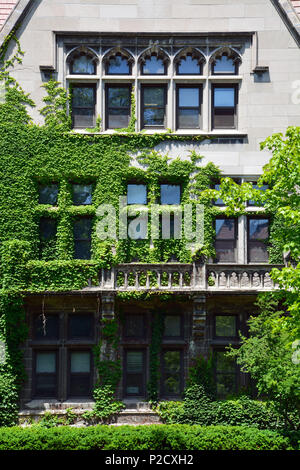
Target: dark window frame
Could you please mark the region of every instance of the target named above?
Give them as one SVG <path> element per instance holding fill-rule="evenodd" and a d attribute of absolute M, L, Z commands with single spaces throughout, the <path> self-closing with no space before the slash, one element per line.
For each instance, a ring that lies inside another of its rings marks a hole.
<path fill-rule="evenodd" d="M 131 107 L 131 102 L 132 84 L 130 83 L 106 83 L 105 86 L 105 129 L 115 129 L 117 128 L 110 127 L 108 126 L 109 122 L 109 110 L 112 109 L 128 109 L 128 124 L 129 124 L 131 116 L 132 106 Z M 109 88 L 128 88 L 129 94 L 129 107 L 117 107 L 113 108 L 109 106 Z"/>
<path fill-rule="evenodd" d="M 161 372 L 160 387 L 160 391 L 161 397 L 172 398 L 178 398 L 182 396 L 184 388 L 184 349 L 182 346 L 178 345 L 171 346 L 167 345 L 163 345 L 160 356 L 160 368 Z M 165 367 L 164 354 L 171 351 L 175 351 L 180 353 L 180 359 L 179 388 L 180 390 L 178 394 L 176 393 L 170 393 L 166 392 L 164 383 L 166 378 L 165 371 Z"/>
<path fill-rule="evenodd" d="M 91 398 L 93 390 L 92 391 L 93 384 L 94 362 L 93 358 L 92 349 L 85 346 L 80 347 L 76 344 L 69 347 L 67 353 L 68 357 L 67 358 L 67 398 Z M 71 369 L 71 356 L 72 352 L 88 352 L 90 356 L 90 371 L 88 374 L 87 372 L 75 373 L 72 374 Z M 86 375 L 85 376 L 89 375 L 89 381 L 90 393 L 86 395 L 73 395 L 71 392 L 71 375 L 80 376 Z"/>
<path fill-rule="evenodd" d="M 269 262 L 269 254 L 268 250 L 270 233 L 270 217 L 261 215 L 263 216 L 248 215 L 247 218 L 247 260 L 248 264 L 268 264 Z M 262 239 L 250 239 L 250 220 L 268 220 L 268 239 L 267 237 L 265 244 Z M 251 242 L 262 242 L 265 246 L 266 251 L 267 255 L 267 260 L 265 261 L 255 261 L 250 260 L 250 246 Z"/>
<path fill-rule="evenodd" d="M 141 96 L 141 128 L 144 129 L 166 129 L 167 117 L 167 83 L 158 84 L 156 83 L 148 83 L 146 84 L 141 84 L 141 92 L 140 90 Z M 149 125 L 145 124 L 144 119 L 144 112 L 146 108 L 151 108 L 151 106 L 148 106 L 145 108 L 144 99 L 144 90 L 147 88 L 162 88 L 164 91 L 164 106 L 160 106 L 154 107 L 153 105 L 152 108 L 159 109 L 164 109 L 164 123 L 161 125 Z"/>
<path fill-rule="evenodd" d="M 215 84 L 215 82 L 212 86 L 212 94 L 211 98 L 212 108 L 211 122 L 212 130 L 219 129 L 238 129 L 238 92 L 239 88 L 238 84 L 234 83 L 230 84 L 226 83 L 220 84 L 221 83 Z M 215 89 L 220 88 L 229 88 L 227 89 L 234 88 L 234 105 L 232 108 L 231 106 L 215 107 Z M 215 126 L 215 109 L 229 110 L 233 110 L 233 126 Z"/>
<path fill-rule="evenodd" d="M 238 234 L 238 219 L 233 217 L 217 216 L 213 224 L 215 232 L 215 241 L 214 245 L 216 252 L 216 254 L 214 262 L 220 264 L 228 264 L 237 263 L 237 254 Z M 216 227 L 216 220 L 233 220 L 234 222 L 234 231 L 235 237 L 231 239 L 226 239 L 223 241 L 234 241 L 233 255 L 234 261 L 218 261 L 216 245 L 216 242 L 221 241 L 223 240 L 221 239 L 217 240 Z"/>
<path fill-rule="evenodd" d="M 90 127 L 94 127 L 96 124 L 96 114 L 97 92 L 97 85 L 94 83 L 82 83 L 76 82 L 78 83 L 71 83 L 70 85 L 71 91 L 71 95 L 74 88 L 89 88 L 93 89 L 93 93 L 94 101 L 93 106 L 74 106 L 73 103 L 73 99 L 72 102 L 72 108 L 71 106 L 72 113 L 71 117 L 72 121 L 72 128 L 79 129 L 85 129 L 89 126 L 85 125 L 83 126 L 74 126 L 74 109 L 93 109 L 93 121 L 90 126 Z"/>
<path fill-rule="evenodd" d="M 34 399 L 43 398 L 58 399 L 59 389 L 59 369 L 58 371 L 59 363 L 58 359 L 59 353 L 58 348 L 48 347 L 50 348 L 44 347 L 36 347 L 32 350 L 33 356 L 32 381 L 32 398 Z M 36 369 L 37 363 L 37 355 L 40 353 L 48 353 L 55 353 L 55 373 L 37 373 Z M 55 391 L 54 395 L 42 395 L 37 392 L 37 375 L 46 376 L 55 376 Z"/>
<path fill-rule="evenodd" d="M 176 84 L 176 129 L 202 129 L 203 125 L 202 107 L 203 101 L 203 85 L 201 84 L 178 84 L 180 83 Z M 199 101 L 198 106 L 179 106 L 179 89 L 182 88 L 198 88 L 199 92 Z M 198 109 L 199 113 L 198 115 L 199 125 L 195 127 L 190 127 L 184 126 L 186 127 L 179 126 L 179 114 L 181 109 L 186 111 L 186 109 L 191 110 Z"/>

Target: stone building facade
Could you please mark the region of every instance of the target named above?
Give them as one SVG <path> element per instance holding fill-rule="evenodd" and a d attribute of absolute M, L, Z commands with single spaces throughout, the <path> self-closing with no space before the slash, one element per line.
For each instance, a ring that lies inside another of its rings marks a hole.
<path fill-rule="evenodd" d="M 223 174 L 239 181 L 256 182 L 270 156 L 269 151 L 260 151 L 259 144 L 271 134 L 284 131 L 288 126 L 299 125 L 300 27 L 299 2 L 270 0 L 151 0 L 38 0 L 0 3 L 0 44 L 16 24 L 17 36 L 25 53 L 22 63 L 13 68 L 12 75 L 38 105 L 30 112 L 35 123 L 43 124 L 37 109 L 42 107 L 43 90 L 41 86 L 53 76 L 73 93 L 72 120 L 75 133 L 89 134 L 88 129 L 99 125 L 98 132 L 104 135 L 113 133 L 115 128 L 126 128 L 130 120 L 130 94 L 134 90 L 136 109 L 136 131 L 152 134 L 160 131 L 180 136 L 204 136 L 203 141 L 163 141 L 155 149 L 172 160 L 178 157 L 184 161 L 192 150 L 203 156 L 201 164 L 212 162 L 220 168 Z M 152 330 L 152 316 L 157 312 L 164 318 L 160 355 L 159 397 L 168 399 L 181 397 L 190 366 L 197 357 L 214 352 L 216 359 L 214 373 L 219 395 L 225 396 L 249 385 L 249 379 L 223 356 L 227 344 L 239 345 L 238 331 L 247 334 L 247 318 L 254 313 L 257 294 L 275 288 L 268 274 L 272 268 L 263 241 L 268 239 L 268 219 L 261 208 L 253 207 L 250 201 L 245 214 L 233 220 L 220 216 L 216 225 L 216 258 L 186 264 L 175 261 L 157 264 L 134 262 L 115 266 L 100 273 L 98 285 L 88 285 L 81 290 L 63 293 L 57 292 L 27 295 L 25 303 L 30 334 L 25 345 L 25 361 L 28 379 L 22 395 L 22 405 L 27 406 L 33 400 L 64 402 L 68 400 L 88 401 L 97 376 L 92 351 L 101 337 L 99 318 L 119 319 L 119 347 L 122 375 L 118 391 L 120 398 L 142 401 L 147 398 Z M 158 295 L 149 300 L 129 300 L 122 303 L 116 295 L 121 292 L 137 292 L 168 293 L 168 301 L 162 301 Z M 179 204 L 176 185 L 166 181 L 161 184 L 161 193 L 166 190 L 167 204 Z M 144 185 L 129 181 L 127 197 L 132 190 L 133 203 L 141 203 Z M 41 308 L 48 321 L 47 335 L 42 334 Z M 79 198 L 89 198 L 88 187 L 78 189 Z M 51 199 L 52 187 L 39 197 Z M 79 246 L 78 258 L 88 258 L 81 250 Z M 8 51 L 8 56 L 13 54 L 13 44 Z M 122 283 L 117 282 L 121 273 Z"/>

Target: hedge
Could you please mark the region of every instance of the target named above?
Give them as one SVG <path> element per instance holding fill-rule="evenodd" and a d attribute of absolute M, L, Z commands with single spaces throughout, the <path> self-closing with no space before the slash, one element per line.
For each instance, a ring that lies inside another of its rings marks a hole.
<path fill-rule="evenodd" d="M 105 425 L 92 426 L 87 428 L 65 427 L 46 429 L 37 425 L 27 428 L 16 427 L 10 428 L 0 428 L 0 450 L 288 450 L 299 449 L 300 434 L 287 437 L 277 432 L 253 428 L 226 426 L 213 426 L 205 427 L 185 425 L 154 425 L 133 427 L 129 426 L 114 427 Z"/>

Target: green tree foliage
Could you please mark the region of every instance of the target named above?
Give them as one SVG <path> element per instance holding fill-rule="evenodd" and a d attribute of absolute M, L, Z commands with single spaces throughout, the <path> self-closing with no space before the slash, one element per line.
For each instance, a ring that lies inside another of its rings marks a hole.
<path fill-rule="evenodd" d="M 238 363 L 244 372 L 249 372 L 255 381 L 259 394 L 266 397 L 271 401 L 271 405 L 278 414 L 283 417 L 286 426 L 291 428 L 300 429 L 300 364 L 292 360 L 293 352 L 290 339 L 290 334 L 286 328 L 280 328 L 280 325 L 285 321 L 286 313 L 278 309 L 278 301 L 275 293 L 269 293 L 261 296 L 258 303 L 261 312 L 259 316 L 253 317 L 249 320 L 249 338 L 242 338 L 242 345 L 238 350 L 232 349 L 230 354 L 236 357 Z"/>

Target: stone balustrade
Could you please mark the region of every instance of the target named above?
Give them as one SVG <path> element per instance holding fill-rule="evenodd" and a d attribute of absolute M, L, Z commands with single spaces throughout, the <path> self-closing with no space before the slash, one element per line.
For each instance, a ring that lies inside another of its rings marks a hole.
<path fill-rule="evenodd" d="M 102 269 L 99 278 L 99 285 L 95 286 L 89 285 L 90 289 L 122 292 L 129 291 L 157 291 L 180 292 L 231 291 L 267 291 L 272 290 L 276 287 L 270 276 L 270 272 L 274 267 L 282 269 L 282 265 L 265 265 L 261 264 L 253 265 L 229 265 L 192 263 L 194 264 L 175 263 L 153 264 L 129 263 L 127 264 L 121 264 L 109 270 Z"/>

